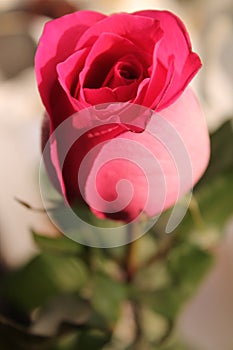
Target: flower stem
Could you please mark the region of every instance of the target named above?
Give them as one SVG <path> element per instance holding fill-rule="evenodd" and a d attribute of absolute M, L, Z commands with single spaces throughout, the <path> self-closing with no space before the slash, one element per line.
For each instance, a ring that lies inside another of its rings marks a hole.
<path fill-rule="evenodd" d="M 189 210 L 195 223 L 197 228 L 201 231 L 204 231 L 206 227 L 203 217 L 202 217 L 198 202 L 194 196 L 193 194 L 189 207 Z"/>
<path fill-rule="evenodd" d="M 167 341 L 170 337 L 172 333 L 174 328 L 174 324 L 172 320 L 168 319 L 167 320 L 167 327 L 165 332 L 160 339 L 156 344 L 157 348 L 158 347 L 165 345 Z"/>
<path fill-rule="evenodd" d="M 128 283 L 132 282 L 135 276 L 138 266 L 138 255 L 139 239 L 133 240 L 136 236 L 137 232 L 137 223 L 133 223 L 128 226 L 128 238 L 130 242 L 127 246 L 126 261 L 126 279 Z"/>
<path fill-rule="evenodd" d="M 132 301 L 132 308 L 134 316 L 135 324 L 135 336 L 133 344 L 135 350 L 141 350 L 142 348 L 141 344 L 142 344 L 144 338 L 143 335 L 142 325 L 141 314 L 141 305 L 138 303 L 134 301 Z"/>
<path fill-rule="evenodd" d="M 155 253 L 154 255 L 153 255 L 147 260 L 142 264 L 141 268 L 145 268 L 155 264 L 157 262 L 159 262 L 164 260 L 168 257 L 167 256 L 176 242 L 177 241 L 177 237 L 173 234 L 169 234 L 171 235 L 165 236 L 158 249 Z"/>

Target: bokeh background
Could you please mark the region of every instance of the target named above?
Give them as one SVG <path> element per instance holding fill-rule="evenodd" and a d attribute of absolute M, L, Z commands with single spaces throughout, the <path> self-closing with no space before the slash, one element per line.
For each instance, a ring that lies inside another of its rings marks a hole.
<path fill-rule="evenodd" d="M 38 167 L 40 160 L 40 127 L 43 114 L 43 109 L 36 87 L 33 64 L 36 47 L 45 22 L 75 10 L 88 9 L 109 13 L 126 11 L 131 12 L 141 9 L 168 9 L 180 16 L 186 25 L 190 34 L 194 49 L 201 56 L 203 68 L 192 84 L 199 98 L 204 111 L 210 132 L 214 132 L 233 116 L 233 4 L 232 0 L 124 0 L 100 0 L 96 1 L 88 0 L 0 0 L 0 158 L 1 162 L 0 201 L 0 271 L 16 270 L 28 262 L 38 251 L 29 228 L 56 238 L 57 232 L 44 213 L 26 209 L 15 198 L 22 199 L 36 208 L 42 208 L 38 183 Z M 180 337 L 189 349 L 212 350 L 233 350 L 233 211 L 222 228 L 221 238 L 214 248 L 215 262 L 195 293 L 179 314 L 176 327 Z M 228 158 L 233 158 L 232 144 L 222 138 L 219 145 L 220 152 L 215 159 L 216 163 L 221 162 L 221 150 L 228 153 Z M 130 329 L 130 316 L 127 325 Z M 190 266 L 190 276 L 192 273 L 192 266 Z M 224 202 L 220 204 L 229 206 Z"/>

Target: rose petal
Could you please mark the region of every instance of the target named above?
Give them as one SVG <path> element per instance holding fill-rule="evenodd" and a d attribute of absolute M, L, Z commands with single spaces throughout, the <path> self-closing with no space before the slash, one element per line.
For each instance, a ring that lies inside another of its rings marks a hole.
<path fill-rule="evenodd" d="M 65 185 L 66 191 L 66 197 L 71 203 L 78 198 L 80 198 L 80 190 L 78 184 L 78 178 L 79 168 L 82 161 L 85 156 L 89 152 L 94 149 L 93 157 L 90 162 L 86 165 L 85 172 L 85 176 L 88 176 L 90 169 L 102 146 L 102 143 L 108 140 L 114 139 L 117 136 L 123 133 L 127 130 L 125 126 L 120 124 L 109 124 L 94 128 L 86 133 L 85 133 L 73 143 L 68 152 L 63 165 L 62 168 L 63 181 Z M 56 167 L 57 175 L 60 170 Z"/>
<path fill-rule="evenodd" d="M 126 38 L 123 38 L 118 35 L 111 33 L 104 33 L 99 36 L 89 53 L 85 63 L 85 67 L 79 76 L 80 90 L 79 100 L 85 102 L 90 105 L 119 101 L 123 102 L 132 99 L 136 93 L 136 83 L 130 88 L 117 88 L 113 90 L 108 87 L 100 87 L 103 85 L 107 75 L 117 61 L 128 55 L 135 55 L 140 62 L 145 65 L 145 70 L 147 64 L 144 60 L 143 52 Z"/>
<path fill-rule="evenodd" d="M 111 142 L 104 145 L 96 158 L 87 180 L 85 188 L 85 197 L 94 212 L 101 217 L 107 217 L 129 221 L 137 217 L 141 211 L 145 211 L 147 215 L 152 216 L 171 206 L 198 181 L 207 165 L 209 157 L 209 138 L 202 112 L 194 95 L 190 89 L 186 89 L 180 98 L 172 105 L 160 112 L 160 119 L 153 116 L 146 130 L 153 130 L 154 135 L 147 131 L 140 133 L 125 132 Z M 129 180 L 134 189 L 133 196 L 125 208 L 121 208 L 120 212 L 115 212 L 118 205 L 127 203 L 127 196 L 131 196 L 131 190 L 129 184 L 125 182 L 120 185 L 122 191 L 117 199 L 116 185 L 123 179 Z M 148 183 L 150 185 L 149 192 L 149 201 L 144 209 L 147 198 Z M 148 152 L 142 159 L 143 147 Z M 132 161 L 142 164 L 141 168 L 134 165 Z M 116 157 L 117 148 L 116 141 L 118 144 L 120 155 Z M 187 155 L 186 164 L 183 158 L 183 153 Z M 146 177 L 141 173 L 146 170 Z M 109 157 L 114 160 L 106 162 Z M 99 196 L 95 191 L 95 183 Z M 186 166 L 191 168 L 189 173 Z M 134 144 L 135 140 L 140 146 Z M 101 165 L 100 171 L 97 169 Z"/>
<path fill-rule="evenodd" d="M 42 34 L 35 58 L 35 67 L 38 85 L 42 100 L 49 115 L 53 114 L 57 116 L 51 122 L 57 124 L 67 115 L 72 114 L 72 109 L 66 96 L 57 81 L 56 65 L 66 59 L 69 55 L 73 53 L 76 45 L 81 35 L 90 27 L 97 22 L 105 18 L 105 15 L 91 11 L 79 11 L 72 14 L 67 15 L 47 23 Z"/>
<path fill-rule="evenodd" d="M 154 53 L 154 63 L 152 73 L 144 99 L 142 103 L 145 106 L 158 110 L 158 105 L 161 104 L 161 100 L 164 101 L 164 97 L 166 94 L 171 84 L 173 84 L 174 76 L 175 72 L 174 71 L 174 56 L 171 56 L 169 62 L 168 66 L 166 68 L 157 56 L 158 46 L 156 46 Z"/>
<path fill-rule="evenodd" d="M 160 41 L 159 46 L 155 48 L 156 52 L 154 59 L 153 67 L 156 67 L 158 58 L 165 67 L 169 67 L 170 58 L 174 56 L 174 65 L 175 71 L 172 77 L 172 81 L 168 88 L 165 87 L 167 93 L 162 95 L 162 99 L 156 109 L 161 110 L 176 100 L 180 95 L 193 77 L 201 67 L 200 57 L 191 51 L 191 45 L 188 33 L 182 21 L 176 16 L 168 11 L 160 11 L 152 10 L 150 11 L 143 11 L 135 12 L 133 15 L 152 18 L 159 21 L 161 28 L 164 32 L 163 36 L 163 40 Z M 156 83 L 158 80 L 158 70 L 154 70 L 151 77 L 152 82 L 151 85 L 155 87 L 155 92 L 148 91 L 146 97 L 146 101 L 150 100 L 152 96 L 157 96 L 156 91 Z M 150 107 L 154 108 L 153 103 Z"/>
<path fill-rule="evenodd" d="M 50 137 L 50 122 L 48 114 L 46 113 L 43 120 L 42 126 L 41 143 L 43 154 L 43 158 L 47 173 L 53 185 L 56 189 L 58 192 L 62 193 L 65 198 L 66 196 L 66 192 L 65 187 L 62 176 L 62 172 L 60 168 L 59 159 L 57 149 L 57 144 L 56 140 L 52 140 Z"/>
<path fill-rule="evenodd" d="M 115 33 L 102 33 L 96 41 L 93 46 L 89 53 L 85 63 L 85 67 L 80 75 L 80 83 L 81 87 L 87 88 L 91 88 L 95 89 L 100 88 L 103 84 L 109 72 L 116 62 L 124 56 L 128 54 L 135 55 L 140 60 L 142 65 L 147 69 L 148 62 L 146 61 L 145 54 L 135 45 L 127 38 L 123 38 Z"/>
<path fill-rule="evenodd" d="M 77 49 L 92 45 L 95 43 L 99 36 L 103 33 L 113 33 L 129 40 L 146 53 L 152 56 L 154 46 L 157 41 L 161 38 L 162 33 L 159 22 L 151 18 L 128 14 L 126 13 L 122 13 L 118 14 L 115 14 L 105 18 L 103 21 L 96 23 L 95 27 L 90 27 L 83 35 L 80 40 Z"/>
<path fill-rule="evenodd" d="M 114 89 L 112 89 L 108 87 L 104 87 L 97 89 L 84 89 L 85 100 L 90 104 L 92 105 L 96 105 L 105 103 L 118 102 L 125 102 L 129 101 L 135 97 L 137 90 L 138 82 L 134 82 L 129 85 L 125 86 L 120 86 Z"/>
<path fill-rule="evenodd" d="M 172 13 L 168 11 L 150 10 L 146 10 L 144 11 L 139 11 L 134 13 L 134 15 L 139 16 L 152 18 L 159 21 L 160 26 L 163 31 L 163 39 L 160 43 L 161 47 L 160 48 L 160 58 L 163 63 L 167 64 L 170 56 L 175 54 L 180 59 L 176 61 L 176 68 L 178 73 L 181 73 L 184 65 L 191 50 L 191 45 L 188 33 L 183 23 L 177 16 Z"/>
<path fill-rule="evenodd" d="M 121 102 L 127 102 L 127 101 L 131 102 L 134 98 L 137 92 L 138 82 L 139 81 L 135 81 L 136 82 L 132 82 L 130 85 L 124 86 L 120 86 L 116 88 L 113 90 L 117 97 L 117 101 Z"/>
<path fill-rule="evenodd" d="M 131 84 L 137 80 L 139 82 L 141 81 L 146 70 L 147 69 L 143 68 L 142 64 L 133 54 L 129 54 L 122 57 L 110 71 L 103 84 L 103 86 L 107 86 L 113 89 L 120 86 L 130 85 Z"/>
<path fill-rule="evenodd" d="M 200 59 L 198 55 L 194 53 L 190 53 L 183 68 L 182 72 L 179 76 L 176 71 L 175 69 L 175 71 L 171 81 L 167 88 L 165 93 L 162 97 L 156 109 L 159 111 L 165 108 L 174 102 L 182 93 L 188 85 L 189 83 L 196 74 L 201 67 L 201 63 Z M 175 68 L 175 64 L 174 62 L 174 66 Z"/>
<path fill-rule="evenodd" d="M 61 63 L 57 65 L 58 79 L 61 85 L 74 108 L 82 109 L 86 106 L 83 104 L 75 98 L 76 93 L 77 89 L 77 85 L 80 86 L 79 79 L 79 75 L 83 68 L 87 55 L 90 50 L 88 47 L 84 49 L 80 50 L 71 55 L 68 59 Z"/>
<path fill-rule="evenodd" d="M 94 89 L 84 88 L 83 90 L 83 94 L 86 102 L 90 104 L 91 105 L 96 105 L 104 103 L 115 102 L 117 102 L 117 97 L 113 90 L 108 87 L 101 87 L 103 88 Z"/>

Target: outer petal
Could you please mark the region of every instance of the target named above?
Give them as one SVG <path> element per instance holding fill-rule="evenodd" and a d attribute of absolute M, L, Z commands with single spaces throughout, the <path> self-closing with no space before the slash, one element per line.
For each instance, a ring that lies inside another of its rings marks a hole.
<path fill-rule="evenodd" d="M 47 172 L 51 181 L 58 192 L 62 193 L 65 199 L 73 203 L 75 200 L 80 199 L 80 192 L 77 179 L 80 165 L 85 155 L 93 149 L 95 149 L 94 158 L 97 156 L 103 142 L 113 139 L 120 134 L 128 130 L 123 124 L 110 123 L 90 128 L 89 125 L 86 129 L 84 120 L 84 127 L 78 131 L 75 127 L 75 119 L 79 119 L 79 114 L 69 118 L 56 129 L 53 133 L 50 128 L 49 118 L 47 114 L 45 114 L 42 127 L 42 144 L 43 156 Z M 86 177 L 94 160 L 93 158 L 85 170 L 85 177 Z M 82 110 L 82 117 L 85 113 L 85 110 Z"/>
<path fill-rule="evenodd" d="M 176 65 L 177 70 L 180 74 L 186 61 L 188 55 L 191 50 L 191 45 L 188 33 L 183 23 L 177 16 L 172 13 L 168 11 L 148 10 L 143 11 L 135 12 L 134 15 L 139 16 L 152 18 L 159 21 L 160 26 L 163 31 L 163 39 L 161 43 L 161 48 L 160 57 L 164 63 L 169 60 L 169 56 L 175 53 L 179 56 L 179 60 L 177 60 Z"/>
<path fill-rule="evenodd" d="M 95 160 L 86 183 L 85 192 L 86 199 L 94 212 L 101 217 L 108 217 L 130 221 L 139 215 L 140 211 L 145 211 L 147 215 L 152 216 L 171 206 L 196 183 L 206 168 L 209 158 L 209 137 L 201 109 L 192 91 L 188 88 L 175 103 L 162 111 L 159 115 L 160 119 L 155 115 L 143 133 L 126 132 L 120 135 L 114 140 L 104 145 Z M 124 178 L 132 184 L 125 182 L 118 182 Z M 119 187 L 119 198 L 117 191 L 117 183 Z M 97 195 L 95 191 L 94 184 L 96 183 Z M 111 157 L 112 161 L 105 161 Z M 187 157 L 185 162 L 183 156 Z M 132 186 L 134 191 L 132 195 Z"/>
<path fill-rule="evenodd" d="M 184 25 L 180 19 L 172 13 L 168 11 L 156 11 L 148 10 L 146 11 L 140 11 L 133 14 L 137 16 L 149 17 L 159 21 L 161 28 L 164 32 L 163 37 L 159 44 L 159 48 L 156 47 L 156 53 L 153 64 L 154 68 L 152 74 L 150 86 L 156 85 L 152 82 L 156 81 L 158 72 L 156 68 L 157 64 L 157 57 L 165 67 L 169 67 L 171 57 L 174 57 L 174 73 L 170 81 L 165 85 L 166 93 L 161 94 L 159 104 L 157 100 L 149 106 L 158 110 L 165 108 L 179 97 L 193 77 L 201 67 L 201 61 L 197 54 L 193 53 L 188 33 Z M 151 88 L 150 88 L 144 102 L 147 106 L 150 99 L 151 101 Z"/>
<path fill-rule="evenodd" d="M 90 151 L 94 149 L 94 152 L 90 161 L 86 164 L 85 171 L 85 175 L 83 179 L 83 182 L 88 175 L 91 168 L 95 158 L 97 157 L 100 150 L 102 146 L 102 143 L 115 138 L 117 136 L 125 132 L 126 128 L 124 125 L 118 124 L 109 124 L 94 128 L 91 132 L 84 133 L 69 149 L 62 168 L 62 179 L 59 179 L 61 187 L 64 182 L 65 188 L 66 197 L 70 203 L 74 202 L 80 195 L 80 190 L 78 186 L 78 177 L 80 165 L 82 163 L 83 159 Z M 58 176 L 61 171 L 56 165 L 56 157 L 54 160 L 52 156 L 52 161 L 55 165 Z M 65 146 L 60 144 L 61 154 L 64 147 Z M 76 133 L 75 128 L 70 132 Z M 58 148 L 58 155 L 59 153 L 59 146 Z"/>
<path fill-rule="evenodd" d="M 53 185 L 56 189 L 58 192 L 62 193 L 65 198 L 66 196 L 66 192 L 64 184 L 62 177 L 62 173 L 59 164 L 59 160 L 57 152 L 57 144 L 56 140 L 51 141 L 50 136 L 50 131 L 51 133 L 50 126 L 49 117 L 47 113 L 45 113 L 42 125 L 41 142 L 42 149 L 43 153 L 43 158 L 46 169 L 46 170 Z"/>
<path fill-rule="evenodd" d="M 188 56 L 183 68 L 181 74 L 178 74 L 176 70 L 175 71 L 174 75 L 171 80 L 169 85 L 157 106 L 156 107 L 157 111 L 159 111 L 165 108 L 175 101 L 182 93 L 199 70 L 201 67 L 201 63 L 200 59 L 198 55 L 192 52 L 188 55 Z"/>
<path fill-rule="evenodd" d="M 159 22 L 152 18 L 139 16 L 132 16 L 132 14 L 122 13 L 118 14 L 114 14 L 106 18 L 102 21 L 98 23 L 93 27 L 86 31 L 80 40 L 79 44 L 78 49 L 91 45 L 96 41 L 100 34 L 105 33 L 113 33 L 129 40 L 133 42 L 139 48 L 144 50 L 146 55 L 152 55 L 154 46 L 157 41 L 161 38 L 162 32 Z"/>
<path fill-rule="evenodd" d="M 87 55 L 91 48 L 86 48 L 76 52 L 68 57 L 65 61 L 58 64 L 57 69 L 58 79 L 61 85 L 74 108 L 78 110 L 84 108 L 85 104 L 75 98 L 76 91 L 80 84 L 79 81 L 79 75 L 83 68 Z"/>
<path fill-rule="evenodd" d="M 70 115 L 72 111 L 69 107 L 69 103 L 57 80 L 56 65 L 63 61 L 73 53 L 78 42 L 83 33 L 90 27 L 97 22 L 105 18 L 105 15 L 91 11 L 79 11 L 48 22 L 45 26 L 44 31 L 40 40 L 35 59 L 35 67 L 38 85 L 42 100 L 49 115 L 56 115 L 56 121 L 58 122 L 62 120 L 67 114 Z"/>

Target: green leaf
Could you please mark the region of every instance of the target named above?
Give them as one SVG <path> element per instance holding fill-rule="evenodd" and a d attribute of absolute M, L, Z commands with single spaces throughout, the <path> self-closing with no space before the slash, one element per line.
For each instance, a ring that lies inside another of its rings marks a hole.
<path fill-rule="evenodd" d="M 52 339 L 51 338 L 39 336 L 31 334 L 24 328 L 18 325 L 13 323 L 0 315 L 0 340 L 1 350 L 10 350 L 14 349 L 21 350 L 49 350 L 52 343 Z"/>
<path fill-rule="evenodd" d="M 78 350 L 77 347 L 77 342 L 79 335 L 77 331 L 76 331 L 64 335 L 58 339 L 55 345 L 50 349 L 48 350 Z"/>
<path fill-rule="evenodd" d="M 88 350 L 86 349 L 95 350 L 99 350 L 103 349 L 104 345 L 108 343 L 110 340 L 110 334 L 102 332 L 98 330 L 91 330 L 93 331 L 86 332 L 82 332 L 78 340 L 77 346 L 77 350 Z"/>
<path fill-rule="evenodd" d="M 169 273 L 172 279 L 175 286 L 179 286 L 179 285 L 189 293 L 192 293 L 194 289 L 205 274 L 211 265 L 213 261 L 213 256 L 209 252 L 202 249 L 195 245 L 188 244 L 185 242 L 182 244 L 180 244 L 171 251 L 168 257 L 167 264 Z"/>
<path fill-rule="evenodd" d="M 232 124 L 233 120 L 230 120 L 225 123 L 215 132 L 211 135 L 211 157 L 208 169 L 194 191 L 197 201 L 199 205 L 201 214 L 203 217 L 205 224 L 211 227 L 215 227 L 221 231 L 224 227 L 226 222 L 233 214 L 233 185 L 232 187 L 233 179 L 233 157 L 232 153 L 233 149 L 233 131 Z"/>
<path fill-rule="evenodd" d="M 196 198 L 199 205 L 200 211 L 203 218 L 205 224 L 210 227 L 216 227 L 219 231 L 223 229 L 228 219 L 233 216 L 233 178 L 233 173 L 219 176 L 195 192 Z"/>
<path fill-rule="evenodd" d="M 166 263 L 169 275 L 170 275 L 171 281 L 167 286 L 156 290 L 142 293 L 143 302 L 155 312 L 170 320 L 174 320 L 183 305 L 195 292 L 201 280 L 210 266 L 213 260 L 212 256 L 209 253 L 202 250 L 198 247 L 185 243 L 184 243 L 172 249 Z"/>
<path fill-rule="evenodd" d="M 87 277 L 87 272 L 84 263 L 76 258 L 67 256 L 51 255 L 45 253 L 35 257 L 25 266 L 19 270 L 12 273 L 5 279 L 3 286 L 3 294 L 4 294 L 21 308 L 24 310 L 29 311 L 47 301 L 49 297 L 51 297 L 59 293 L 67 293 L 79 291 L 81 287 L 85 284 Z"/>
<path fill-rule="evenodd" d="M 232 154 L 233 146 L 233 119 L 226 122 L 218 129 L 211 135 L 211 155 L 209 165 L 205 174 L 203 178 L 199 181 L 198 187 L 201 187 L 207 184 L 218 176 L 222 176 L 224 174 L 230 174 L 233 170 L 233 158 Z"/>
<path fill-rule="evenodd" d="M 59 334 L 70 332 L 76 330 L 85 328 L 92 314 L 90 306 L 87 301 L 82 299 L 77 295 L 71 294 L 66 295 L 61 295 L 57 296 L 50 300 L 44 305 L 39 310 L 36 314 L 33 324 L 31 327 L 31 331 L 36 334 L 46 336 L 54 337 Z"/>
<path fill-rule="evenodd" d="M 93 285 L 92 305 L 97 312 L 104 317 L 107 321 L 111 323 L 115 323 L 119 317 L 121 305 L 126 297 L 126 287 L 119 282 L 117 282 L 106 275 L 102 274 L 98 274 L 95 278 Z"/>
<path fill-rule="evenodd" d="M 82 251 L 82 246 L 74 241 L 64 236 L 62 236 L 54 238 L 49 237 L 38 234 L 39 233 L 32 232 L 34 240 L 37 245 L 43 252 L 47 252 L 59 254 L 70 255 L 76 255 Z"/>
<path fill-rule="evenodd" d="M 168 288 L 161 289 L 152 293 L 152 292 L 144 294 L 144 298 L 143 298 L 145 303 L 149 307 L 156 313 L 161 315 L 170 320 L 173 320 L 176 316 L 182 305 L 184 300 L 183 296 L 179 294 L 181 293 L 176 288 L 172 289 L 172 287 Z"/>

